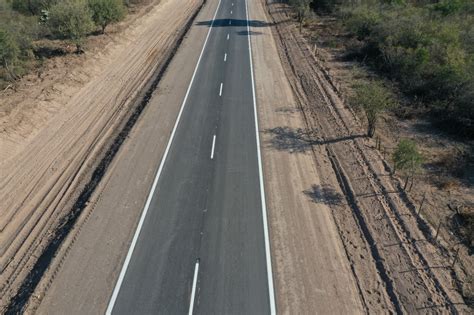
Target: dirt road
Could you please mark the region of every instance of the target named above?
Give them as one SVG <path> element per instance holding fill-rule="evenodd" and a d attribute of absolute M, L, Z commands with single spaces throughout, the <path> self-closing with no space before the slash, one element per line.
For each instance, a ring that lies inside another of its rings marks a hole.
<path fill-rule="evenodd" d="M 66 88 L 60 96 L 49 95 L 51 99 L 31 100 L 42 103 L 41 107 L 22 108 L 21 121 L 14 123 L 19 114 L 15 109 L 2 113 L 2 131 L 0 137 L 2 159 L 0 163 L 0 197 L 1 202 L 0 235 L 0 286 L 1 306 L 5 305 L 30 269 L 57 227 L 66 217 L 83 186 L 91 177 L 91 171 L 126 121 L 138 105 L 134 100 L 149 80 L 165 63 L 173 51 L 180 36 L 186 30 L 185 26 L 202 2 L 197 0 L 184 3 L 168 0 L 162 0 L 128 28 L 111 49 L 103 49 L 107 55 L 102 59 L 92 61 L 93 71 L 87 83 L 79 88 L 66 79 L 56 84 L 72 84 L 69 94 Z M 43 98 L 48 95 L 41 93 Z"/>
<path fill-rule="evenodd" d="M 444 312 L 468 312 L 462 298 L 453 286 L 456 282 L 449 268 L 452 258 L 432 240 L 432 232 L 423 219 L 417 216 L 414 205 L 406 198 L 399 182 L 389 175 L 389 168 L 371 141 L 365 138 L 363 128 L 351 111 L 346 107 L 323 72 L 319 63 L 292 21 L 290 9 L 286 6 L 278 3 L 267 4 L 268 11 L 275 23 L 274 33 L 285 70 L 304 116 L 308 129 L 304 131 L 287 128 L 278 131 L 276 139 L 283 143 L 292 142 L 294 146 L 305 146 L 312 147 L 316 160 L 326 155 L 345 195 L 347 206 L 333 211 L 337 226 L 340 232 L 364 302 L 369 312 L 388 311 L 402 313 L 429 312 L 433 310 Z M 317 196 L 322 192 L 320 187 L 312 192 Z M 335 193 L 328 191 L 325 196 Z"/>

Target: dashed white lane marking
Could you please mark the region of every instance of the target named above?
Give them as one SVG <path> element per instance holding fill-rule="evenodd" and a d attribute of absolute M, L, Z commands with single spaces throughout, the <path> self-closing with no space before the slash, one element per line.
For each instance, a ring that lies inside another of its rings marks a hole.
<path fill-rule="evenodd" d="M 214 135 L 213 138 L 211 153 L 211 157 L 210 155 L 211 161 L 214 157 L 215 143 L 216 139 L 216 135 Z"/>
<path fill-rule="evenodd" d="M 229 40 L 229 34 L 227 34 L 227 40 Z"/>
<path fill-rule="evenodd" d="M 230 13 L 232 16 L 233 11 L 231 9 Z"/>
<path fill-rule="evenodd" d="M 199 258 L 196 262 L 195 267 L 193 279 L 192 289 L 190 301 L 190 305 L 188 313 L 188 315 L 192 315 L 193 313 L 194 302 L 195 298 L 197 282 L 197 278 L 199 269 Z"/>
<path fill-rule="evenodd" d="M 231 22 L 233 21 L 229 20 L 229 25 L 231 25 Z"/>
<path fill-rule="evenodd" d="M 227 53 L 225 53 L 224 58 L 224 62 L 226 62 L 227 57 Z"/>
<path fill-rule="evenodd" d="M 212 22 L 207 34 L 201 51 L 193 73 L 180 109 L 161 161 L 145 204 L 144 208 L 142 212 L 129 249 L 113 291 L 106 311 L 106 315 L 110 315 L 112 312 L 116 301 L 128 267 L 142 228 L 148 211 L 161 174 L 177 129 L 179 123 L 192 86 L 206 46 L 221 3 L 221 0 L 219 0 L 213 17 Z"/>
<path fill-rule="evenodd" d="M 222 96 L 223 83 L 221 83 L 220 86 L 219 96 Z"/>

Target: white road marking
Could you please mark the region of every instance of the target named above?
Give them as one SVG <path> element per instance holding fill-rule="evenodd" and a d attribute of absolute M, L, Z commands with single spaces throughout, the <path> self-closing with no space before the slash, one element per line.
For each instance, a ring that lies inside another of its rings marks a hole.
<path fill-rule="evenodd" d="M 211 153 L 211 157 L 210 155 L 211 161 L 214 157 L 215 143 L 216 139 L 216 135 L 214 135 L 213 138 Z"/>
<path fill-rule="evenodd" d="M 229 40 L 229 34 L 227 34 L 227 40 Z"/>
<path fill-rule="evenodd" d="M 161 174 L 175 134 L 184 108 L 188 97 L 204 51 L 206 46 L 219 8 L 222 0 L 219 1 L 215 11 L 211 25 L 209 29 L 195 68 L 190 82 L 187 89 L 186 93 L 176 120 L 166 148 L 158 169 L 141 216 L 126 257 L 110 300 L 106 311 L 106 315 L 111 315 L 122 284 L 135 247 L 139 236 L 152 199 L 159 179 Z"/>
<path fill-rule="evenodd" d="M 227 53 L 225 53 L 224 58 L 224 62 L 226 62 L 227 57 Z"/>
<path fill-rule="evenodd" d="M 230 12 L 231 16 L 233 12 L 232 13 L 232 9 Z"/>
<path fill-rule="evenodd" d="M 198 273 L 199 269 L 199 258 L 196 262 L 195 267 L 193 280 L 191 296 L 190 301 L 190 305 L 188 313 L 188 315 L 192 315 L 193 314 L 193 310 L 195 297 L 197 282 Z"/>
<path fill-rule="evenodd" d="M 234 3 L 232 3 L 232 6 L 234 6 Z"/>
<path fill-rule="evenodd" d="M 220 86 L 219 96 L 222 96 L 223 83 L 221 83 Z"/>
<path fill-rule="evenodd" d="M 231 25 L 231 20 L 229 20 L 229 25 Z"/>
<path fill-rule="evenodd" d="M 247 0 L 245 0 L 247 27 L 248 42 L 251 76 L 252 91 L 255 123 L 256 139 L 260 186 L 263 225 L 264 231 L 265 249 L 267 268 L 267 277 L 269 294 L 270 312 L 271 315 L 276 315 L 276 309 L 274 289 L 272 269 L 270 243 L 269 238 L 267 214 L 265 195 L 261 154 L 260 147 L 258 116 L 256 101 L 254 75 L 253 70 L 252 51 L 250 37 L 250 31 L 248 9 L 248 5 Z"/>

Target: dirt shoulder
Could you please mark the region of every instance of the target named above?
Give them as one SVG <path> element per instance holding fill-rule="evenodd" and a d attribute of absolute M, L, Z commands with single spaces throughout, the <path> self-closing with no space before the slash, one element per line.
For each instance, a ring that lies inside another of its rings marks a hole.
<path fill-rule="evenodd" d="M 367 312 L 400 312 L 413 313 L 434 310 L 442 312 L 469 312 L 457 288 L 459 280 L 450 267 L 454 256 L 433 238 L 435 232 L 424 219 L 417 214 L 416 207 L 402 188 L 400 181 L 390 175 L 390 168 L 379 151 L 375 149 L 375 142 L 365 138 L 363 125 L 341 98 L 334 83 L 303 36 L 299 32 L 288 6 L 278 3 L 269 3 L 266 8 L 275 23 L 274 34 L 281 59 L 294 94 L 304 116 L 307 130 L 281 129 L 276 139 L 283 143 L 291 142 L 311 149 L 317 161 L 324 153 L 330 161 L 329 166 L 336 177 L 346 206 L 332 212 L 360 290 Z M 312 195 L 338 196 L 337 192 L 317 186 Z"/>
<path fill-rule="evenodd" d="M 306 128 L 298 103 L 293 96 L 293 92 L 284 72 L 272 34 L 271 26 L 265 27 L 253 27 L 251 36 L 260 129 L 261 132 L 265 185 L 269 218 L 278 312 L 283 314 L 340 313 L 348 314 L 364 312 L 359 291 L 330 209 L 330 204 L 338 201 L 323 193 L 318 194 L 318 189 L 334 190 L 335 194 L 340 193 L 335 175 L 324 171 L 329 163 L 324 157 L 315 160 L 310 146 L 296 142 L 283 134 L 289 130 L 301 130 L 302 134 Z M 251 1 L 249 5 L 250 20 L 265 22 L 261 25 L 267 25 L 270 21 L 265 12 L 263 1 Z"/>
<path fill-rule="evenodd" d="M 85 195 L 79 194 L 86 183 L 91 187 L 97 184 L 96 178 L 108 167 L 102 158 L 113 153 L 112 142 L 123 137 L 120 131 L 125 128 L 141 103 L 136 98 L 147 97 L 141 93 L 151 84 L 150 79 L 156 77 L 174 51 L 177 41 L 186 29 L 185 25 L 191 19 L 202 2 L 197 0 L 179 4 L 175 1 L 163 0 L 157 5 L 148 7 L 146 11 L 139 13 L 140 18 L 134 21 L 111 39 L 102 50 L 95 50 L 96 55 L 52 60 L 50 66 L 53 70 L 41 74 L 38 79 L 29 76 L 23 79 L 32 85 L 26 90 L 27 83 L 20 84 L 16 91 L 6 90 L 8 102 L 2 104 L 0 143 L 2 157 L 0 167 L 1 228 L 0 285 L 1 307 L 5 306 L 21 284 L 51 239 L 68 224 L 72 217 L 80 213 L 83 204 L 73 203 L 80 197 L 86 201 Z M 55 70 L 55 62 L 61 69 Z M 58 77 L 58 71 L 65 74 Z"/>

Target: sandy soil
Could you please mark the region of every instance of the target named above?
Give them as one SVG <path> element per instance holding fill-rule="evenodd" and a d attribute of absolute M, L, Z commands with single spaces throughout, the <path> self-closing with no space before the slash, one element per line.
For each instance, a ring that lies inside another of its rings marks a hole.
<path fill-rule="evenodd" d="M 84 56 L 65 59 L 72 64 L 58 70 L 54 68 L 64 62 L 59 59 L 53 60 L 38 77 L 28 76 L 13 90 L 5 90 L 0 108 L 0 197 L 1 202 L 0 232 L 0 306 L 4 306 L 16 290 L 59 224 L 66 216 L 83 185 L 88 181 L 97 162 L 121 127 L 137 105 L 134 101 L 154 73 L 163 66 L 175 47 L 177 40 L 185 29 L 185 25 L 195 12 L 201 2 L 196 0 L 184 3 L 168 0 L 162 0 L 159 5 L 151 6 L 142 14 L 104 47 L 95 50 L 95 56 Z"/>
<path fill-rule="evenodd" d="M 305 130 L 305 124 L 289 83 L 286 78 L 270 26 L 254 28 L 251 37 L 254 61 L 255 77 L 263 151 L 265 185 L 270 218 L 270 227 L 273 261 L 277 295 L 277 307 L 280 314 L 363 314 L 364 309 L 359 291 L 329 206 L 336 201 L 322 191 L 330 190 L 339 193 L 336 177 L 323 170 L 330 164 L 327 159 L 314 160 L 310 146 L 299 146 L 280 137 L 286 130 Z M 251 1 L 249 8 L 251 20 L 270 22 L 261 1 Z"/>
<path fill-rule="evenodd" d="M 357 118 L 344 103 L 322 66 L 305 40 L 299 33 L 288 8 L 283 4 L 273 3 L 266 6 L 276 25 L 274 31 L 284 68 L 305 118 L 308 130 L 298 130 L 287 128 L 278 130 L 276 139 L 285 146 L 312 148 L 316 160 L 323 151 L 329 157 L 331 167 L 338 179 L 340 188 L 349 207 L 342 207 L 332 212 L 356 277 L 365 306 L 369 312 L 385 311 L 410 313 L 423 312 L 468 312 L 463 300 L 453 285 L 457 280 L 451 271 L 450 264 L 453 257 L 432 239 L 433 232 L 423 218 L 417 215 L 415 206 L 406 195 L 397 179 L 389 176 L 390 168 L 372 142 L 364 137 L 364 128 Z M 315 187 L 312 194 L 317 197 L 324 191 L 324 187 Z M 337 192 L 329 190 L 325 193 L 338 199 Z M 368 267 L 377 272 L 369 272 Z"/>

